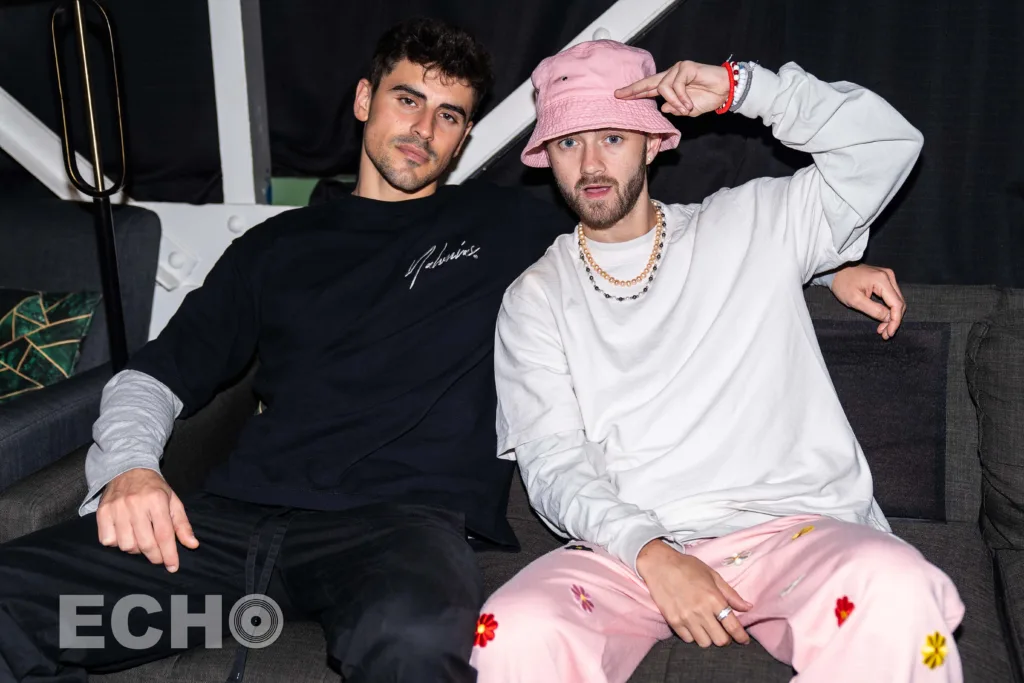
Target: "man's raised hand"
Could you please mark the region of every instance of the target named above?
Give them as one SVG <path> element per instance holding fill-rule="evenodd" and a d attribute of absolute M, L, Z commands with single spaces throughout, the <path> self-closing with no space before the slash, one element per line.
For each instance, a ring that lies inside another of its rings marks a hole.
<path fill-rule="evenodd" d="M 730 76 L 726 67 L 701 64 L 690 61 L 681 61 L 666 70 L 615 91 L 615 96 L 621 99 L 631 100 L 643 98 L 663 97 L 665 101 L 661 108 L 663 112 L 681 116 L 695 117 L 715 110 L 722 106 L 728 98 Z"/>

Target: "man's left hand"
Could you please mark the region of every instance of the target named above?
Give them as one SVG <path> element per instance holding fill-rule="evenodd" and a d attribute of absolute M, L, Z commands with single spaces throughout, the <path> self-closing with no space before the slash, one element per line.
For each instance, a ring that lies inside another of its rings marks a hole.
<path fill-rule="evenodd" d="M 877 331 L 885 340 L 892 338 L 902 321 L 906 308 L 905 301 L 891 269 L 863 264 L 842 269 L 835 273 L 831 289 L 836 298 L 847 306 L 880 321 Z M 879 303 L 870 298 L 874 294 L 881 298 L 884 303 Z"/>
<path fill-rule="evenodd" d="M 702 64 L 689 61 L 681 61 L 664 71 L 617 90 L 614 95 L 621 99 L 631 100 L 661 96 L 666 100 L 660 110 L 675 115 L 693 117 L 716 110 L 726 102 L 729 92 L 730 74 L 725 67 Z"/>

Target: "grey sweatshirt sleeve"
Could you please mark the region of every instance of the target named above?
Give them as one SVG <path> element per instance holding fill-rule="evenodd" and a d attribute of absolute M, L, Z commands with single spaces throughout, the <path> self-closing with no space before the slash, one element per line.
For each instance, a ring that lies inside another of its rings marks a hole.
<path fill-rule="evenodd" d="M 169 388 L 149 375 L 135 370 L 125 370 L 114 376 L 104 388 L 101 399 L 100 415 L 93 427 L 94 444 L 88 452 L 85 467 L 88 492 L 79 509 L 79 515 L 83 516 L 96 511 L 102 490 L 114 478 L 131 469 L 144 468 L 160 473 L 159 463 L 176 419 L 184 405 Z"/>

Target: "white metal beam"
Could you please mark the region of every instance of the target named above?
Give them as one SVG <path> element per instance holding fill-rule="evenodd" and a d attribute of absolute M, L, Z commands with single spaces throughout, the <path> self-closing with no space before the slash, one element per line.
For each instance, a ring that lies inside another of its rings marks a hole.
<path fill-rule="evenodd" d="M 535 121 L 534 87 L 528 79 L 476 124 L 454 170 L 449 175 L 446 182 L 450 184 L 458 184 L 483 171 L 492 160 L 500 156 Z M 567 49 L 581 42 L 597 39 L 610 39 L 627 44 L 637 38 L 658 20 L 671 10 L 680 0 L 619 0 L 561 50 Z"/>
<path fill-rule="evenodd" d="M 51 191 L 60 198 L 81 201 L 92 201 L 91 197 L 81 194 L 71 183 L 64 168 L 62 139 L 6 91 L 0 87 L 0 147 L 44 184 Z M 91 163 L 81 154 L 75 153 L 76 160 L 80 175 L 89 184 L 96 186 Z M 123 201 L 122 193 L 111 196 L 111 203 L 119 203 Z M 105 176 L 105 187 L 110 187 L 114 184 Z"/>
<path fill-rule="evenodd" d="M 267 120 L 259 7 L 259 0 L 208 0 L 218 131 L 224 202 L 239 204 L 268 204 L 271 171 L 269 136 Z"/>

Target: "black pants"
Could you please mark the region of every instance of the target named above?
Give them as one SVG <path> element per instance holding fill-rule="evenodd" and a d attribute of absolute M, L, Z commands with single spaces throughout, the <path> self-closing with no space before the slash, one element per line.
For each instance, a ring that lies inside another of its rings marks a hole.
<path fill-rule="evenodd" d="M 222 632 L 227 645 L 236 646 L 228 619 L 232 607 L 245 595 L 262 594 L 276 601 L 286 618 L 303 617 L 319 621 L 325 632 L 329 660 L 348 683 L 387 681 L 461 682 L 476 681 L 475 670 L 468 664 L 483 588 L 474 552 L 466 541 L 461 515 L 424 506 L 380 504 L 343 512 L 315 512 L 243 503 L 206 494 L 195 494 L 182 500 L 200 546 L 192 551 L 178 544 L 180 569 L 174 574 L 140 556 L 100 545 L 94 515 L 79 518 L 0 545 L 0 682 L 86 682 L 88 673 L 120 670 L 181 652 L 183 642 L 173 643 L 172 595 L 192 615 L 207 612 L 207 596 L 221 596 Z M 59 627 L 61 595 L 102 595 L 102 606 L 78 606 L 79 621 L 97 620 L 99 625 L 78 625 L 75 636 L 104 636 L 103 647 L 61 647 Z M 127 612 L 127 625 L 132 636 L 154 635 L 150 628 L 163 631 L 156 643 L 144 648 L 116 637 L 115 602 L 133 593 L 152 597 L 157 602 Z M 274 625 L 250 617 L 268 619 L 272 608 L 257 602 L 237 611 L 236 629 L 243 639 L 268 637 Z M 201 628 L 188 628 L 186 647 L 203 646 L 206 632 Z M 243 672 L 246 649 L 238 644 L 234 677 Z"/>

